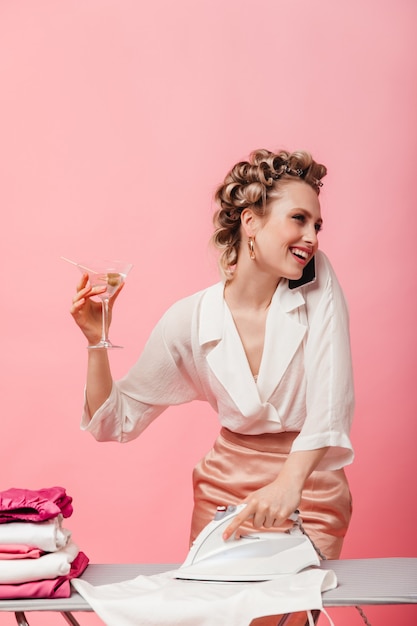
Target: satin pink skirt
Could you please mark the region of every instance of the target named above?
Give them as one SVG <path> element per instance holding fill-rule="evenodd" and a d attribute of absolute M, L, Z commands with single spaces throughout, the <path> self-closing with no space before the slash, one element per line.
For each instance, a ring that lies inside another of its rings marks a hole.
<path fill-rule="evenodd" d="M 219 505 L 238 504 L 252 492 L 273 481 L 279 473 L 290 452 L 292 444 L 298 433 L 288 433 L 249 435 L 242 435 L 222 428 L 220 433 L 213 447 L 193 470 L 194 504 L 191 528 L 191 543 L 206 525 L 212 520 Z M 305 531 L 327 559 L 335 559 L 339 557 L 352 512 L 351 496 L 347 480 L 343 469 L 329 471 L 314 471 L 306 481 L 299 509 Z M 246 527 L 253 531 L 253 527 Z"/>

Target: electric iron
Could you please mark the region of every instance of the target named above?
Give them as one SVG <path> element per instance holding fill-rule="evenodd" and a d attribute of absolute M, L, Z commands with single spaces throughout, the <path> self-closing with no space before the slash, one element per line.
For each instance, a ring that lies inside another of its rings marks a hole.
<path fill-rule="evenodd" d="M 257 532 L 246 534 L 237 539 L 233 536 L 225 541 L 221 536 L 231 521 L 247 504 L 235 506 L 218 507 L 215 517 L 200 533 L 195 540 L 185 560 L 175 574 L 176 578 L 190 580 L 235 582 L 271 580 L 285 574 L 294 574 L 310 566 L 319 566 L 320 561 L 311 541 L 300 529 L 301 522 L 298 511 L 290 516 L 295 525 L 287 532 Z"/>

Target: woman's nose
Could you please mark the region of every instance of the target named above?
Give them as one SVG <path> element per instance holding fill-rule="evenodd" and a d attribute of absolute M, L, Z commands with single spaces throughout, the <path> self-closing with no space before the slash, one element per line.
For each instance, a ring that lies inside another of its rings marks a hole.
<path fill-rule="evenodd" d="M 315 226 L 311 226 L 311 227 L 306 228 L 304 235 L 304 240 L 312 245 L 316 245 L 318 241 L 317 231 L 316 230 Z"/>

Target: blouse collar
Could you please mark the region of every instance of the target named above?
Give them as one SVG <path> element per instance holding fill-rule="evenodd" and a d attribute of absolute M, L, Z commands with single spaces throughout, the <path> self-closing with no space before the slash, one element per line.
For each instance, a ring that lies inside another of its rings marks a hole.
<path fill-rule="evenodd" d="M 257 383 L 253 379 L 246 356 L 231 314 L 224 299 L 224 283 L 220 282 L 205 291 L 202 298 L 199 317 L 199 342 L 201 346 L 211 343 L 212 347 L 207 354 L 207 360 L 212 371 L 228 392 L 243 414 L 248 415 L 259 409 L 259 403 L 266 402 L 278 384 L 303 339 L 307 329 L 292 312 L 305 304 L 304 295 L 298 290 L 289 290 L 287 280 L 281 280 L 273 296 L 269 310 L 266 324 L 264 348 Z"/>

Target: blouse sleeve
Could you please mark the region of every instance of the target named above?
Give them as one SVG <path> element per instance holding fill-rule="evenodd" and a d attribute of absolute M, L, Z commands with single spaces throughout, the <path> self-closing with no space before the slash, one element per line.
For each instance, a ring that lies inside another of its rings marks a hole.
<path fill-rule="evenodd" d="M 197 294 L 178 302 L 169 309 L 154 328 L 139 359 L 124 378 L 114 383 L 109 397 L 91 417 L 86 404 L 81 423 L 81 429 L 88 431 L 99 441 L 113 441 L 126 442 L 135 438 L 159 415 L 169 406 L 203 399 L 201 389 L 192 354 L 191 339 L 194 305 Z"/>
<path fill-rule="evenodd" d="M 350 436 L 350 432 L 354 408 L 354 396 L 349 329 L 349 319 L 347 307 L 343 293 L 329 262 L 324 255 L 320 255 L 318 267 L 319 284 L 312 286 L 310 294 L 306 294 L 307 310 L 309 330 L 305 350 L 305 362 L 307 386 L 306 391 L 306 418 L 300 434 L 294 442 L 292 451 L 330 447 L 317 469 L 321 470 L 338 469 L 352 462 L 354 456 Z"/>

